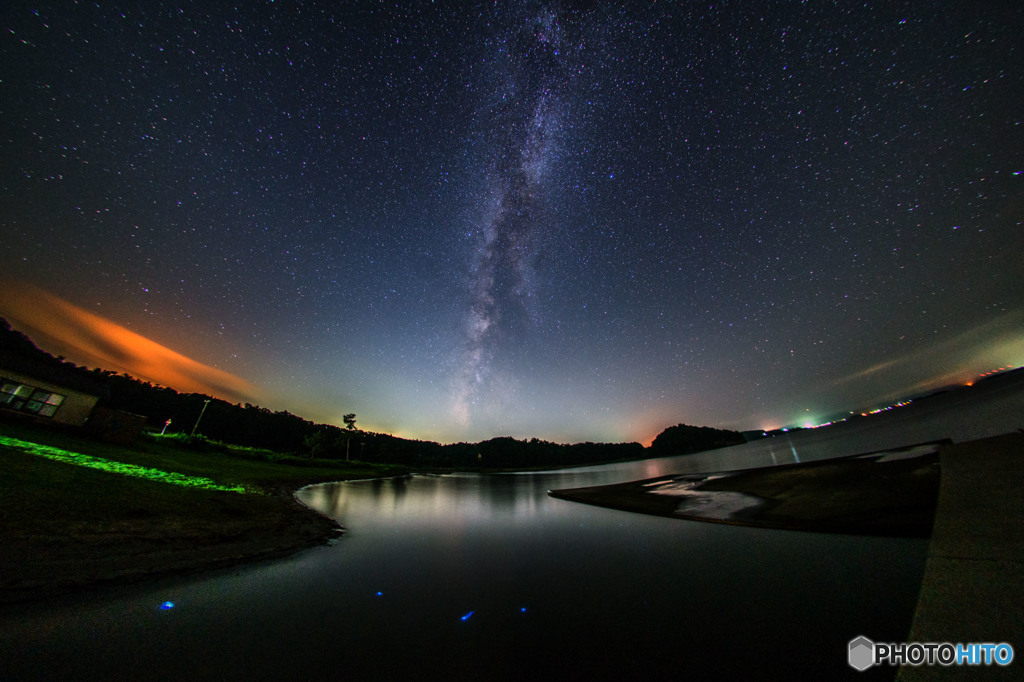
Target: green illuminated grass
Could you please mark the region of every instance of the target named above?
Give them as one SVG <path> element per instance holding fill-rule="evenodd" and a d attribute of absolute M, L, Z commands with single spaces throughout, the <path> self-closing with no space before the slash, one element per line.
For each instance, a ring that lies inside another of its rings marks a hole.
<path fill-rule="evenodd" d="M 296 502 L 291 493 L 299 487 L 318 482 L 405 474 L 401 466 L 317 460 L 257 449 L 183 439 L 143 437 L 130 446 L 99 441 L 72 430 L 0 418 L 0 603 L 50 594 L 97 582 L 121 582 L 125 579 L 239 564 L 248 559 L 280 556 L 337 537 L 337 524 Z"/>
<path fill-rule="evenodd" d="M 48 459 L 137 478 L 142 478 L 180 486 L 242 493 L 253 492 L 240 485 L 230 486 L 221 485 L 208 478 L 188 475 L 126 463 L 66 450 L 55 447 L 21 440 L 16 438 L 0 436 L 0 445 L 5 446 Z"/>
<path fill-rule="evenodd" d="M 49 429 L 44 426 L 0 420 L 0 436 L 105 460 L 210 480 L 229 488 L 240 486 L 250 492 L 289 494 L 301 486 L 316 482 L 401 475 L 408 471 L 401 466 L 327 460 L 317 460 L 264 450 L 209 442 L 192 443 L 189 439 L 145 435 L 130 447 L 95 440 L 69 430 Z M 28 453 L 25 449 L 6 446 L 0 440 L 0 456 L 5 449 Z M 171 489 L 197 491 L 201 489 L 166 486 Z M 140 480 L 127 477 L 114 477 L 115 480 Z"/>

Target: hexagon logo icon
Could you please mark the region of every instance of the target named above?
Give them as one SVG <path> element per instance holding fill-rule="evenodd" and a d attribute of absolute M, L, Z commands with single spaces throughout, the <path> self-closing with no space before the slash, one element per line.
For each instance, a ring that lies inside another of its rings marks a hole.
<path fill-rule="evenodd" d="M 848 662 L 850 666 L 859 671 L 863 671 L 870 667 L 874 664 L 874 642 L 863 636 L 859 636 L 849 642 L 848 649 Z"/>

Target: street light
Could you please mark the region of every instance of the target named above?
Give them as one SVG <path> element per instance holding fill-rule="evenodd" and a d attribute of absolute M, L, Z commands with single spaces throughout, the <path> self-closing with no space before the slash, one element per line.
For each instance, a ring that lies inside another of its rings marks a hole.
<path fill-rule="evenodd" d="M 199 424 L 202 417 L 208 405 L 212 401 L 209 399 L 204 400 L 204 405 L 201 411 L 191 432 L 190 437 L 194 436 Z"/>

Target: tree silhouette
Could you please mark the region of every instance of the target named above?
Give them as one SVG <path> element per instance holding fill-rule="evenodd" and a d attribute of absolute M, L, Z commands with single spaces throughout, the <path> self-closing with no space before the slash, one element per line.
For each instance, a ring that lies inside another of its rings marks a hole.
<path fill-rule="evenodd" d="M 350 446 L 352 434 L 355 430 L 356 413 L 350 413 L 343 416 L 343 420 L 350 433 L 346 439 L 346 461 L 349 461 Z"/>

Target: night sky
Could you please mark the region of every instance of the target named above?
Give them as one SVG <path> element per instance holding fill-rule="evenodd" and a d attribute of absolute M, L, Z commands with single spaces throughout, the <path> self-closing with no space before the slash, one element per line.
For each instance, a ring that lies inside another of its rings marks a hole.
<path fill-rule="evenodd" d="M 813 423 L 1024 361 L 1024 6 L 1016 2 L 946 3 L 759 2 L 681 3 L 461 3 L 277 2 L 3 3 L 0 55 L 0 313 L 44 348 L 80 362 L 332 423 L 355 411 L 360 428 L 446 442 L 508 435 L 566 442 L 648 440 L 676 422 L 742 429 Z"/>

